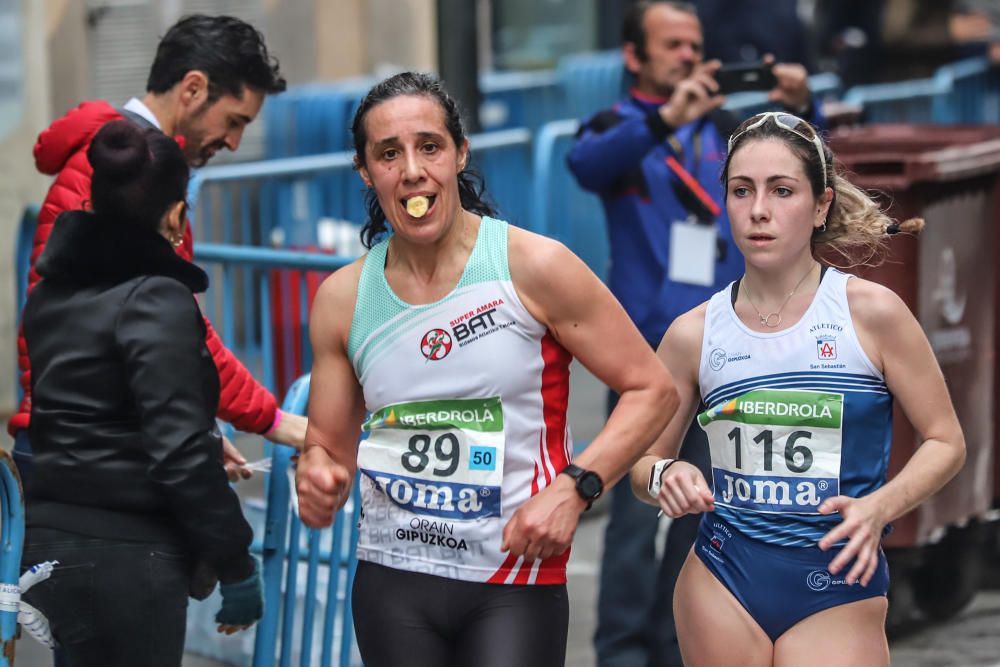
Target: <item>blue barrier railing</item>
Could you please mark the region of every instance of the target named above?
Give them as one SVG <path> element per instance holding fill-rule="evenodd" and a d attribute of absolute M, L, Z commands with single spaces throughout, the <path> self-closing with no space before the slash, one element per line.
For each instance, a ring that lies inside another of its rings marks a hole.
<path fill-rule="evenodd" d="M 20 324 L 20 316 L 26 300 L 29 276 L 29 270 L 33 248 L 35 232 L 39 210 L 37 206 L 30 205 L 25 208 L 20 221 L 16 243 L 15 255 L 17 320 Z"/>
<path fill-rule="evenodd" d="M 567 117 L 582 118 L 609 107 L 622 97 L 625 91 L 626 79 L 621 51 L 616 49 L 601 52 L 574 54 L 561 58 L 556 69 L 559 82 L 566 100 Z"/>
<path fill-rule="evenodd" d="M 862 106 L 865 121 L 871 123 L 901 122 L 924 123 L 932 122 L 935 116 L 941 113 L 942 98 L 948 91 L 946 84 L 939 79 L 927 79 L 858 86 L 853 87 L 846 92 L 843 99 L 845 103 Z"/>
<path fill-rule="evenodd" d="M 0 667 L 9 667 L 13 664 L 14 646 L 17 636 L 17 612 L 19 595 L 12 595 L 18 588 L 21 556 L 24 538 L 24 504 L 21 486 L 13 461 L 7 451 L 0 451 L 0 538 L 0 587 L 5 599 L 0 602 Z"/>
<path fill-rule="evenodd" d="M 480 87 L 482 98 L 479 116 L 481 127 L 485 130 L 520 128 L 536 129 L 550 120 L 568 115 L 556 72 L 552 70 L 536 71 L 488 72 L 480 76 Z"/>
<path fill-rule="evenodd" d="M 277 271 L 315 272 L 323 276 L 352 262 L 353 258 L 328 254 L 206 243 L 195 244 L 195 261 L 205 265 L 214 285 L 205 295 L 204 309 L 220 328 L 219 333 L 223 340 L 242 362 L 252 369 L 257 370 L 265 385 L 273 391 L 284 384 L 278 382 L 279 377 L 291 381 L 312 364 L 308 342 L 308 325 L 309 281 L 299 279 L 296 293 L 278 291 L 278 301 L 274 303 L 270 282 Z M 284 343 L 301 351 L 300 369 L 291 365 L 287 356 L 283 368 L 276 365 L 276 335 L 287 330 L 300 337 L 297 342 L 285 337 Z M 236 308 L 243 305 L 243 312 L 237 317 Z M 292 315 L 296 310 L 297 314 L 294 322 Z"/>
<path fill-rule="evenodd" d="M 354 660 L 353 631 L 349 601 L 349 588 L 355 565 L 354 555 L 357 541 L 357 514 L 361 509 L 356 487 L 350 503 L 337 516 L 333 529 L 318 531 L 306 528 L 291 511 L 290 500 L 292 491 L 289 476 L 294 450 L 280 445 L 272 447 L 272 465 L 266 481 L 267 500 L 262 534 L 258 535 L 254 546 L 260 549 L 266 603 L 264 616 L 257 627 L 252 664 L 256 667 L 331 666 L 347 667 Z M 203 243 L 196 245 L 195 260 L 223 276 L 210 291 L 219 292 L 222 305 L 234 303 L 237 271 L 249 271 L 260 284 L 252 313 L 259 323 L 264 384 L 273 388 L 276 371 L 272 326 L 274 310 L 282 305 L 271 300 L 266 281 L 273 270 L 329 273 L 351 262 L 352 258 L 284 250 Z M 287 393 L 282 409 L 298 414 L 306 412 L 309 389 L 309 376 L 296 380 Z M 245 355 L 226 320 L 232 317 L 231 311 L 221 315 L 222 338 L 241 358 Z M 304 367 L 310 366 L 308 338 L 301 341 Z M 304 282 L 299 295 L 282 295 L 289 300 L 306 301 Z M 307 330 L 306 311 L 301 309 L 303 331 Z"/>
<path fill-rule="evenodd" d="M 1000 123 L 1000 71 L 985 58 L 972 58 L 940 67 L 932 78 L 858 86 L 849 89 L 844 95 L 844 102 L 863 106 L 865 121 L 871 123 L 901 122 L 951 124 L 960 123 Z"/>
<path fill-rule="evenodd" d="M 16 320 L 18 335 L 20 331 L 21 318 L 27 298 L 31 257 L 34 247 L 34 238 L 38 220 L 39 207 L 34 205 L 28 205 L 22 214 L 17 235 L 15 253 L 15 276 L 16 290 L 15 301 L 17 309 Z M 20 379 L 20 369 L 15 368 L 15 383 L 17 400 L 19 405 L 23 397 L 23 389 Z"/>
<path fill-rule="evenodd" d="M 947 87 L 948 91 L 945 97 L 945 102 L 934 122 L 943 123 L 978 123 L 993 124 L 1000 123 L 1000 68 L 992 64 L 985 58 L 971 58 L 938 68 L 934 78 L 943 87 Z"/>
<path fill-rule="evenodd" d="M 262 566 L 266 606 L 255 639 L 253 667 L 271 667 L 312 666 L 318 634 L 319 665 L 347 667 L 353 660 L 354 635 L 350 604 L 350 587 L 356 567 L 355 549 L 357 544 L 360 501 L 357 483 L 347 506 L 336 515 L 332 529 L 320 531 L 306 528 L 290 509 L 292 491 L 289 474 L 293 449 L 275 445 L 267 487 L 267 505 L 262 550 Z M 282 409 L 298 414 L 305 414 L 309 392 L 309 375 L 297 380 L 287 395 Z M 326 573 L 325 587 L 319 583 L 321 573 Z M 304 577 L 304 588 L 299 582 Z"/>
<path fill-rule="evenodd" d="M 535 231 L 559 240 L 585 261 L 594 273 L 604 280 L 608 267 L 608 245 L 603 207 L 599 198 L 581 188 L 566 166 L 566 156 L 572 146 L 580 122 L 576 120 L 564 120 L 547 123 L 537 133 L 533 156 L 532 216 Z"/>
<path fill-rule="evenodd" d="M 273 230 L 281 229 L 284 244 L 292 246 L 313 246 L 317 244 L 316 223 L 322 218 L 362 221 L 367 217 L 364 206 L 364 189 L 353 167 L 353 151 L 211 167 L 197 170 L 187 190 L 198 240 L 229 244 L 270 245 Z M 530 186 L 531 132 L 523 128 L 473 135 L 470 139 L 472 162 L 487 178 L 490 190 L 505 207 L 504 216 L 523 225 L 527 220 L 527 206 L 523 194 Z"/>

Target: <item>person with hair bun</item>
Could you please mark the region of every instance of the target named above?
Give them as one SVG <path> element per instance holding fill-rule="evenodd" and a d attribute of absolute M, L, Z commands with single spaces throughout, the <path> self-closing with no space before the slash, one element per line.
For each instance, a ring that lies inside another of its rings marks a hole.
<path fill-rule="evenodd" d="M 28 277 L 28 291 L 32 290 L 39 277 L 34 267 L 46 244 L 58 216 L 65 211 L 88 208 L 91 197 L 91 165 L 88 159 L 88 146 L 99 129 L 112 120 L 126 119 L 141 128 L 152 128 L 183 140 L 181 147 L 189 167 L 201 167 L 222 150 L 237 151 L 247 126 L 257 117 L 266 96 L 285 90 L 286 82 L 260 31 L 237 17 L 195 14 L 182 17 L 160 39 L 149 71 L 145 95 L 132 98 L 119 108 L 105 101 L 86 101 L 56 120 L 39 135 L 33 151 L 37 171 L 55 177 L 39 210 Z M 207 318 L 207 344 L 219 374 L 221 390 L 217 416 L 240 431 L 261 435 L 273 441 L 301 448 L 306 428 L 306 418 L 281 411 L 274 396 L 224 344 Z M 17 355 L 23 398 L 8 423 L 8 431 L 14 439 L 12 454 L 25 489 L 30 489 L 32 452 L 28 431 L 31 407 L 31 371 L 23 339 L 19 335 Z M 224 438 L 228 468 L 233 479 L 250 477 L 244 456 Z M 175 247 L 176 254 L 189 261 L 193 258 L 193 237 L 188 226 Z"/>
<path fill-rule="evenodd" d="M 497 220 L 480 182 L 468 170 L 470 147 L 456 103 L 434 77 L 404 72 L 375 85 L 362 101 L 353 122 L 356 167 L 368 189 L 369 220 L 362 232 L 368 255 L 328 277 L 317 293 L 309 323 L 314 356 L 306 445 L 298 466 L 296 480 L 301 518 L 310 527 L 327 527 L 348 497 L 358 471 L 362 511 L 351 605 L 362 659 L 368 667 L 475 665 L 479 667 L 550 667 L 564 664 L 568 626 L 566 562 L 579 517 L 607 486 L 618 480 L 665 426 L 677 403 L 670 378 L 616 300 L 579 258 L 557 242 Z M 574 356 L 623 397 L 605 427 L 572 463 L 567 414 L 570 362 Z M 369 436 L 358 445 L 362 427 Z"/>
<path fill-rule="evenodd" d="M 182 663 L 188 595 L 204 599 L 220 581 L 223 603 L 217 617 L 220 632 L 231 633 L 250 626 L 261 616 L 263 603 L 259 566 L 249 552 L 252 534 L 224 469 L 222 438 L 215 420 L 220 391 L 219 377 L 206 344 L 206 327 L 194 295 L 208 288 L 208 275 L 173 251 L 184 237 L 188 164 L 177 142 L 161 133 L 123 120 L 104 124 L 86 151 L 93 169 L 92 210 L 62 213 L 36 266 L 41 279 L 28 297 L 23 316 L 23 330 L 33 371 L 30 437 L 34 450 L 34 479 L 26 497 L 26 537 L 22 560 L 24 569 L 45 561 L 57 561 L 50 578 L 30 588 L 24 599 L 47 615 L 54 636 L 72 667 L 177 667 Z"/>
<path fill-rule="evenodd" d="M 695 667 L 722 665 L 889 665 L 885 626 L 889 569 L 879 543 L 891 523 L 940 489 L 963 465 L 966 445 L 940 369 L 917 320 L 898 296 L 884 286 L 851 276 L 823 262 L 826 257 L 843 268 L 879 263 L 887 234 L 920 231 L 922 219 L 893 223 L 870 197 L 835 171 L 832 151 L 810 124 L 791 114 L 771 112 L 748 118 L 730 137 L 722 178 L 733 237 L 745 260 L 745 274 L 700 306 L 679 317 L 664 336 L 657 354 L 677 381 L 682 404 L 668 427 L 630 473 L 634 494 L 671 517 L 704 511 L 697 540 L 678 578 L 673 604 L 684 665 Z M 895 400 L 923 441 L 899 474 L 886 482 Z M 695 466 L 675 458 L 684 429 L 702 401 L 707 408 L 696 417 L 710 440 L 712 480 L 707 480 Z"/>

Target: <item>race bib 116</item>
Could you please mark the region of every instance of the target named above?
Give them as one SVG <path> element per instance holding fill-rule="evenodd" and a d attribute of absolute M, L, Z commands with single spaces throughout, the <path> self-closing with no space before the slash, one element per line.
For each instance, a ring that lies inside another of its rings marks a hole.
<path fill-rule="evenodd" d="M 706 431 L 710 443 L 715 502 L 733 508 L 776 513 L 816 513 L 820 504 L 827 498 L 839 495 L 842 436 L 843 395 L 818 391 L 762 389 L 752 391 L 705 411 L 698 416 L 699 425 Z"/>

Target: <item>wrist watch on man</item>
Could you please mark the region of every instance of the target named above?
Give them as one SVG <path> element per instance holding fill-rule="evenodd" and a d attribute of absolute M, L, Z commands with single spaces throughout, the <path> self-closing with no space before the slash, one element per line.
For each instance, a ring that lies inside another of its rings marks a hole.
<path fill-rule="evenodd" d="M 575 480 L 577 494 L 587 503 L 586 511 L 590 509 L 594 501 L 602 495 L 604 488 L 603 482 L 598 474 L 580 467 L 573 464 L 568 464 L 561 472 L 566 474 Z"/>

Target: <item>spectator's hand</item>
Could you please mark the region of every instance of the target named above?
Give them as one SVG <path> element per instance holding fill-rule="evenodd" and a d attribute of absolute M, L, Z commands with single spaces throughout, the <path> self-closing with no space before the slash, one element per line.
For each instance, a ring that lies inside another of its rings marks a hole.
<path fill-rule="evenodd" d="M 509 551 L 512 555 L 521 556 L 527 561 L 546 558 L 563 553 L 571 544 L 580 516 L 586 505 L 575 489 L 575 482 L 567 475 L 559 474 L 553 483 L 519 507 L 504 528 L 501 547 L 501 551 Z"/>
<path fill-rule="evenodd" d="M 242 467 L 247 461 L 246 459 L 229 439 L 223 436 L 223 458 L 225 470 L 230 481 L 234 482 L 252 477 L 253 472 Z"/>
<path fill-rule="evenodd" d="M 769 92 L 768 99 L 780 104 L 796 113 L 802 113 L 809 105 L 811 94 L 808 82 L 808 73 L 803 65 L 792 63 L 774 63 L 774 56 L 768 53 L 764 58 L 765 64 L 773 64 L 772 71 L 777 81 L 776 87 Z"/>
<path fill-rule="evenodd" d="M 995 65 L 1000 63 L 1000 41 L 990 43 L 988 50 L 988 57 L 990 62 Z"/>
<path fill-rule="evenodd" d="M 222 606 L 214 618 L 219 625 L 216 631 L 229 635 L 248 628 L 261 618 L 263 610 L 263 595 L 261 569 L 258 560 L 253 557 L 254 569 L 248 578 L 238 582 L 226 584 L 220 584 L 220 591 L 222 598 Z"/>
<path fill-rule="evenodd" d="M 677 84 L 669 101 L 658 109 L 663 121 L 675 129 L 700 118 L 723 105 L 726 99 L 720 94 L 718 85 L 713 76 L 722 64 L 717 60 L 711 60 L 695 66 L 690 76 Z"/>
<path fill-rule="evenodd" d="M 311 446 L 302 453 L 297 464 L 295 477 L 300 519 L 308 526 L 314 528 L 325 528 L 332 524 L 334 514 L 344 505 L 350 492 L 351 482 L 351 475 L 348 469 L 333 460 L 324 448 L 317 446 Z"/>
<path fill-rule="evenodd" d="M 278 426 L 269 434 L 266 437 L 273 442 L 291 446 L 301 451 L 304 446 L 305 436 L 308 424 L 308 419 L 304 416 L 282 411 Z"/>
<path fill-rule="evenodd" d="M 991 36 L 993 27 L 989 17 L 985 14 L 978 12 L 962 12 L 960 13 L 952 13 L 949 17 L 949 33 L 954 41 L 960 43 L 987 42 Z"/>
<path fill-rule="evenodd" d="M 879 559 L 879 552 L 882 532 L 887 522 L 881 514 L 878 502 L 871 497 L 855 498 L 844 496 L 838 496 L 825 500 L 819 507 L 819 513 L 826 515 L 839 512 L 843 521 L 828 532 L 818 543 L 819 548 L 824 551 L 831 548 L 837 543 L 847 539 L 848 543 L 831 562 L 827 569 L 834 576 L 853 561 L 853 565 L 845 577 L 849 585 L 858 582 L 865 587 L 874 575 Z"/>
<path fill-rule="evenodd" d="M 661 487 L 657 499 L 664 514 L 672 518 L 676 518 L 686 515 L 714 511 L 714 496 L 699 469 L 695 466 L 685 461 L 676 461 L 662 474 Z"/>

